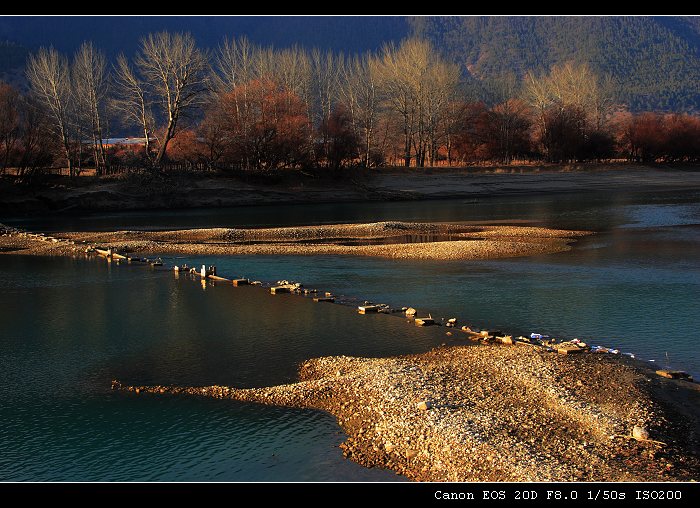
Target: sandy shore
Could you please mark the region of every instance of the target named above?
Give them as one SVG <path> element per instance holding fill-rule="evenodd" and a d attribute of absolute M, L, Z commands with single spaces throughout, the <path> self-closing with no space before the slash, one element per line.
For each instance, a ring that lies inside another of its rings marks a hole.
<path fill-rule="evenodd" d="M 228 229 L 222 228 L 161 231 L 73 232 L 56 235 L 56 240 L 13 233 L 0 236 L 0 252 L 41 255 L 70 254 L 84 250 L 86 244 L 113 248 L 122 253 L 144 254 L 227 255 L 342 255 L 369 256 L 402 259 L 458 260 L 503 258 L 568 251 L 574 239 L 589 233 L 580 231 L 558 230 L 528 226 L 444 224 L 396 222 L 379 223 L 256 229 Z"/>
<path fill-rule="evenodd" d="M 324 410 L 334 415 L 349 438 L 341 446 L 346 456 L 364 466 L 388 468 L 417 481 L 662 481 L 699 479 L 698 440 L 700 393 L 696 384 L 663 379 L 625 363 L 621 359 L 593 353 L 565 356 L 526 346 L 484 345 L 480 344 L 437 349 L 420 355 L 379 359 L 343 357 L 329 357 L 310 360 L 301 365 L 298 383 L 267 388 L 241 389 L 226 387 L 123 386 L 116 380 L 112 388 L 146 396 L 153 394 L 182 394 Z M 648 433 L 648 440 L 631 439 L 635 425 Z"/>

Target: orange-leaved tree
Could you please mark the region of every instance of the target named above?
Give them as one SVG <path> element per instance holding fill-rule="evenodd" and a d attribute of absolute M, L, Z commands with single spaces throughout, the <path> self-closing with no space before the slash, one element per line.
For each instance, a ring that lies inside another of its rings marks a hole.
<path fill-rule="evenodd" d="M 246 169 L 268 170 L 285 167 L 296 167 L 308 164 L 310 159 L 311 129 L 307 112 L 307 106 L 300 97 L 269 79 L 259 79 L 237 86 L 231 92 L 222 94 L 217 99 L 218 104 L 211 105 L 207 120 L 210 130 L 224 132 L 217 135 L 218 142 L 222 144 L 223 159 Z"/>

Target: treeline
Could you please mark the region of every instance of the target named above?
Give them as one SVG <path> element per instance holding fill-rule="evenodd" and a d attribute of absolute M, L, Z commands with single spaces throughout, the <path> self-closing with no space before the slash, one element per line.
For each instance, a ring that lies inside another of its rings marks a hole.
<path fill-rule="evenodd" d="M 615 159 L 642 161 L 694 161 L 700 159 L 700 121 L 696 116 L 647 113 L 632 115 L 618 105 L 615 95 L 616 85 L 610 77 L 597 77 L 587 65 L 566 64 L 553 67 L 546 73 L 527 72 L 523 80 L 505 79 L 493 85 L 491 103 L 472 100 L 461 68 L 443 58 L 427 40 L 412 38 L 395 45 L 386 45 L 380 52 L 351 56 L 293 48 L 279 50 L 255 45 L 244 38 L 225 41 L 213 52 L 201 50 L 189 34 L 158 33 L 146 37 L 134 58 L 119 57 L 112 64 L 90 43 L 84 43 L 71 59 L 47 47 L 29 57 L 26 71 L 31 90 L 24 95 L 7 84 L 0 85 L 0 171 L 12 167 L 21 179 L 30 179 L 47 167 L 60 165 L 75 175 L 90 166 L 100 176 L 122 167 L 165 169 L 168 165 L 261 171 L 289 168 L 402 165 L 415 167 L 532 161 L 564 162 Z M 139 143 L 115 143 L 110 140 L 114 132 L 135 134 Z"/>

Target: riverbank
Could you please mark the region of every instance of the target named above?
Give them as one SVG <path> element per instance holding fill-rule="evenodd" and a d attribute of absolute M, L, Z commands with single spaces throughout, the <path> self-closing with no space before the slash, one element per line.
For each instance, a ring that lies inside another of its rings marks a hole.
<path fill-rule="evenodd" d="M 234 229 L 221 228 L 162 231 L 72 232 L 50 238 L 9 231 L 0 237 L 0 252 L 33 255 L 70 255 L 81 252 L 88 246 L 110 247 L 122 253 L 141 255 L 165 254 L 202 255 L 337 255 L 383 257 L 397 259 L 463 260 L 470 259 L 491 259 L 553 253 L 569 250 L 572 242 L 589 232 L 562 230 L 526 226 L 416 223 L 402 222 L 381 222 L 377 223 L 290 227 L 284 228 Z"/>
<path fill-rule="evenodd" d="M 686 481 L 698 479 L 698 430 L 700 426 L 700 392 L 697 384 L 664 379 L 624 360 L 593 353 L 563 356 L 533 347 L 480 344 L 436 349 L 423 354 L 389 358 L 326 357 L 307 361 L 300 366 L 299 383 L 255 389 L 238 389 L 229 387 L 123 386 L 115 380 L 111 388 L 145 396 L 165 394 L 203 396 L 285 406 L 320 409 L 334 415 L 349 438 L 340 446 L 348 458 L 368 467 L 388 468 L 417 481 Z"/>
<path fill-rule="evenodd" d="M 383 168 L 368 170 L 355 169 L 314 175 L 294 170 L 278 172 L 266 178 L 253 175 L 199 174 L 148 175 L 144 174 L 96 180 L 90 177 L 81 177 L 72 183 L 65 177 L 56 177 L 37 187 L 25 188 L 0 179 L 0 217 L 15 217 L 51 213 L 73 213 L 83 211 L 122 211 L 144 209 L 196 208 L 270 204 L 387 201 L 488 197 L 495 196 L 616 191 L 620 189 L 631 191 L 658 191 L 700 188 L 700 171 L 695 167 L 587 164 L 566 166 L 519 166 L 452 168 Z"/>

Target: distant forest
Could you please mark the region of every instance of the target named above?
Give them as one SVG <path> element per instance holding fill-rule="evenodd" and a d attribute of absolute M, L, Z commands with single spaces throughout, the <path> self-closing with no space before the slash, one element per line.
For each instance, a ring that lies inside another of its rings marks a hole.
<path fill-rule="evenodd" d="M 614 74 L 597 71 L 590 63 L 576 59 L 546 65 L 549 50 L 543 45 L 543 61 L 490 78 L 488 60 L 481 57 L 466 68 L 449 55 L 459 41 L 435 42 L 437 31 L 428 24 L 461 22 L 488 23 L 483 17 L 466 20 L 412 20 L 418 35 L 354 55 L 295 46 L 280 49 L 255 43 L 244 37 L 222 40 L 214 50 L 201 47 L 191 33 L 157 32 L 141 38 L 134 53 L 110 56 L 91 42 L 84 42 L 71 55 L 46 46 L 27 54 L 22 73 L 26 86 L 0 82 L 0 173 L 14 175 L 20 183 L 34 180 L 51 167 L 67 167 L 71 177 L 92 168 L 98 176 L 130 169 L 166 169 L 174 166 L 194 169 L 266 172 L 287 168 L 324 168 L 397 166 L 418 167 L 543 161 L 557 163 L 619 159 L 634 161 L 698 161 L 700 157 L 700 119 L 692 113 L 631 112 L 621 97 L 620 85 Z M 6 43 L 2 50 L 22 61 L 22 48 Z M 112 139 L 127 132 L 133 139 Z M 444 38 L 452 31 L 441 25 Z"/>
<path fill-rule="evenodd" d="M 84 41 L 91 41 L 111 59 L 122 53 L 130 57 L 138 50 L 140 39 L 149 34 L 162 31 L 191 33 L 201 47 L 215 49 L 224 38 L 246 37 L 253 43 L 282 49 L 294 46 L 351 55 L 380 50 L 384 43 L 398 43 L 404 38 L 415 36 L 430 40 L 446 59 L 459 65 L 471 88 L 470 93 L 475 100 L 493 101 L 489 93 L 493 83 L 507 76 L 523 77 L 527 71 L 545 72 L 552 66 L 569 62 L 588 65 L 598 75 L 611 75 L 616 85 L 617 99 L 631 111 L 700 112 L 700 17 L 432 17 L 409 18 L 397 17 L 160 17 L 0 17 L 0 42 L 0 63 L 0 79 L 26 88 L 23 68 L 27 55 L 42 46 L 51 46 L 66 54 L 73 54 Z"/>
<path fill-rule="evenodd" d="M 425 37 L 442 49 L 446 57 L 465 66 L 471 76 L 488 88 L 489 84 L 510 75 L 521 77 L 529 70 L 542 72 L 554 65 L 570 61 L 587 65 L 599 75 L 611 75 L 616 85 L 617 99 L 632 111 L 700 111 L 700 17 L 642 17 L 433 17 L 415 18 L 411 20 L 414 35 Z"/>

